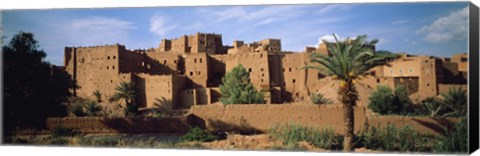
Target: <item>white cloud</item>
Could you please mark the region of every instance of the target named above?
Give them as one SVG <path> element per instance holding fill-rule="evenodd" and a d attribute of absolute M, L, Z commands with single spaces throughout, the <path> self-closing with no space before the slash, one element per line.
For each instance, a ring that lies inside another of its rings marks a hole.
<path fill-rule="evenodd" d="M 65 30 L 62 32 L 69 32 L 67 33 L 60 33 L 60 31 L 56 34 L 62 34 L 58 37 L 62 37 L 59 39 L 68 41 L 72 44 L 88 45 L 109 44 L 116 42 L 125 42 L 128 37 L 128 32 L 136 28 L 132 22 L 122 20 L 113 18 L 100 17 L 96 16 L 93 16 L 84 18 L 77 19 L 66 22 L 65 26 L 60 26 L 60 28 Z"/>
<path fill-rule="evenodd" d="M 327 5 L 321 8 L 314 13 L 318 15 L 323 15 L 333 11 L 339 10 L 340 11 L 345 11 L 350 9 L 354 6 L 350 4 L 351 5 L 345 4 L 334 4 L 332 5 Z"/>
<path fill-rule="evenodd" d="M 463 8 L 463 9 L 453 12 L 449 15 L 444 17 L 439 18 L 432 23 L 424 26 L 415 33 L 425 35 L 424 40 L 435 43 L 449 41 L 453 40 L 466 39 L 468 31 L 468 17 L 469 13 L 468 11 L 468 7 Z"/>
<path fill-rule="evenodd" d="M 239 6 L 235 7 L 234 7 L 226 9 L 222 11 L 214 12 L 216 13 L 214 14 L 218 16 L 218 20 L 221 21 L 232 19 L 237 19 L 244 18 L 247 14 L 243 7 Z"/>
<path fill-rule="evenodd" d="M 150 18 L 150 32 L 151 32 L 159 36 L 164 36 L 170 31 L 176 28 L 178 26 L 175 24 L 168 24 L 166 17 L 158 14 L 156 14 Z"/>

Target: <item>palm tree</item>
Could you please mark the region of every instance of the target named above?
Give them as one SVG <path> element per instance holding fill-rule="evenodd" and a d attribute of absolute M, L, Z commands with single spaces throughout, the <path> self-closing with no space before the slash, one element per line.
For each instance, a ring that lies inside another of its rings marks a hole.
<path fill-rule="evenodd" d="M 357 80 L 366 75 L 368 71 L 377 66 L 382 65 L 386 65 L 388 60 L 397 58 L 399 56 L 387 51 L 375 51 L 372 47 L 378 42 L 377 38 L 371 41 L 366 41 L 367 35 L 361 35 L 353 39 L 348 38 L 344 41 L 339 41 L 335 35 L 335 42 L 322 41 L 328 46 L 329 56 L 316 53 L 310 54 L 311 62 L 318 63 L 319 65 L 304 66 L 304 68 L 309 68 L 318 69 L 320 73 L 329 76 L 333 76 L 334 79 L 340 80 L 339 89 L 337 93 L 344 109 L 345 128 L 344 151 L 353 151 L 354 121 L 354 112 L 353 107 L 355 106 L 358 99 L 358 93 L 355 84 Z"/>
<path fill-rule="evenodd" d="M 444 93 L 440 93 L 440 94 L 443 99 L 440 103 L 446 108 L 448 109 L 446 113 L 442 115 L 442 117 L 455 116 L 465 116 L 465 115 L 467 111 L 467 102 L 468 100 L 466 90 L 464 90 L 460 87 L 454 88 L 456 87 L 451 87 L 453 88 L 449 88 L 448 92 Z"/>
<path fill-rule="evenodd" d="M 134 104 L 135 96 L 135 86 L 134 82 L 122 82 L 114 89 L 116 89 L 116 93 L 112 96 L 111 100 L 113 101 L 117 101 L 123 99 L 125 102 L 127 106 Z"/>

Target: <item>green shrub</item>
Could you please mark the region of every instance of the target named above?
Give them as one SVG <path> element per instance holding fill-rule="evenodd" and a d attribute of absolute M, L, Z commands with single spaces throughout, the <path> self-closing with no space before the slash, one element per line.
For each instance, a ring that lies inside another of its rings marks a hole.
<path fill-rule="evenodd" d="M 364 147 L 370 149 L 376 150 L 391 151 L 403 151 L 401 152 L 410 151 L 410 152 L 417 151 L 425 151 L 426 141 L 423 136 L 413 129 L 407 126 L 398 129 L 393 125 L 389 124 L 385 127 L 380 129 L 376 127 L 368 127 L 365 131 L 361 132 L 357 138 L 357 147 Z"/>
<path fill-rule="evenodd" d="M 368 108 L 375 112 L 376 112 L 383 115 L 388 114 L 404 114 L 408 113 L 411 104 L 411 100 L 409 98 L 405 88 L 403 86 L 399 86 L 395 88 L 395 91 L 391 91 L 393 90 L 387 86 L 378 86 L 376 90 L 375 89 L 369 97 L 370 104 L 369 102 Z"/>
<path fill-rule="evenodd" d="M 216 136 L 211 134 L 207 131 L 200 129 L 202 128 L 195 127 L 191 129 L 183 136 L 182 135 L 182 140 L 185 141 L 193 141 L 204 142 L 208 142 L 213 141 L 218 139 Z"/>
<path fill-rule="evenodd" d="M 139 111 L 139 107 L 140 108 L 137 104 L 129 104 L 131 105 L 127 105 L 125 109 L 125 115 L 128 116 L 134 116 L 138 115 Z"/>
<path fill-rule="evenodd" d="M 461 122 L 457 123 L 451 130 L 449 130 L 442 136 L 437 139 L 436 144 L 433 145 L 433 151 L 437 152 L 448 153 L 467 153 L 468 151 L 468 125 L 467 121 L 464 117 Z"/>
<path fill-rule="evenodd" d="M 285 125 L 276 125 L 272 127 L 268 130 L 268 134 L 273 137 L 284 142 L 284 144 L 294 144 L 300 141 L 306 141 L 312 144 L 317 147 L 325 149 L 341 149 L 342 138 L 335 135 L 333 129 L 330 128 L 326 129 L 322 129 L 320 132 L 317 128 L 302 126 L 298 124 L 294 123 L 289 123 Z"/>
<path fill-rule="evenodd" d="M 314 104 L 328 104 L 332 103 L 332 100 L 325 97 L 324 96 L 323 94 L 319 93 L 312 93 L 310 96 L 311 99 Z"/>
<path fill-rule="evenodd" d="M 100 113 L 102 110 L 102 106 L 101 106 L 95 102 L 94 101 L 90 101 L 90 102 L 86 104 L 84 108 L 85 110 L 85 114 L 88 116 L 96 116 L 100 115 Z"/>

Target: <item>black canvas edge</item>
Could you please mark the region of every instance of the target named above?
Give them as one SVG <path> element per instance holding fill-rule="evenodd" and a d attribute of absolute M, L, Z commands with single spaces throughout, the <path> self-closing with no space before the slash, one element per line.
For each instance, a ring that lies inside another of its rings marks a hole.
<path fill-rule="evenodd" d="M 469 75 L 468 79 L 469 79 L 468 89 L 469 93 L 469 107 L 468 111 L 469 133 L 469 153 L 473 153 L 475 151 L 479 148 L 479 8 L 474 3 L 470 2 L 469 9 L 469 48 L 468 46 L 469 52 L 469 69 L 468 71 Z"/>

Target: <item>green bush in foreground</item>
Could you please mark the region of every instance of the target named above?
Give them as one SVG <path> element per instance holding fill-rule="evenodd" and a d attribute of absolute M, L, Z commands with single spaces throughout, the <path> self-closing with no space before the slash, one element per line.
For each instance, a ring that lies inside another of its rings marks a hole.
<path fill-rule="evenodd" d="M 426 142 L 425 137 L 421 135 L 416 131 L 408 126 L 397 128 L 393 125 L 389 124 L 383 128 L 371 127 L 365 128 L 367 129 L 358 135 L 357 142 L 357 146 L 364 147 L 369 149 L 387 151 L 399 151 L 403 152 L 410 151 L 408 152 L 417 151 L 426 151 L 427 146 L 425 148 Z"/>
<path fill-rule="evenodd" d="M 433 147 L 433 151 L 437 152 L 446 153 L 467 153 L 468 151 L 468 124 L 466 119 L 464 117 L 461 122 L 457 123 L 451 130 L 449 130 L 442 136 L 437 140 Z"/>
<path fill-rule="evenodd" d="M 218 139 L 216 136 L 211 134 L 207 131 L 200 129 L 202 128 L 195 127 L 191 129 L 190 130 L 190 131 L 185 134 L 186 135 L 182 136 L 182 140 L 187 141 L 193 141 L 204 142 L 208 142 L 213 141 Z"/>
<path fill-rule="evenodd" d="M 287 145 L 295 144 L 300 141 L 305 141 L 310 143 L 317 147 L 325 149 L 333 149 L 338 150 L 342 148 L 341 146 L 343 141 L 341 137 L 335 135 L 333 129 L 330 128 L 326 129 L 322 129 L 321 131 L 317 129 L 312 127 L 302 126 L 298 124 L 294 123 L 290 123 L 283 125 L 276 125 L 272 127 L 267 131 L 270 136 L 283 141 Z"/>

